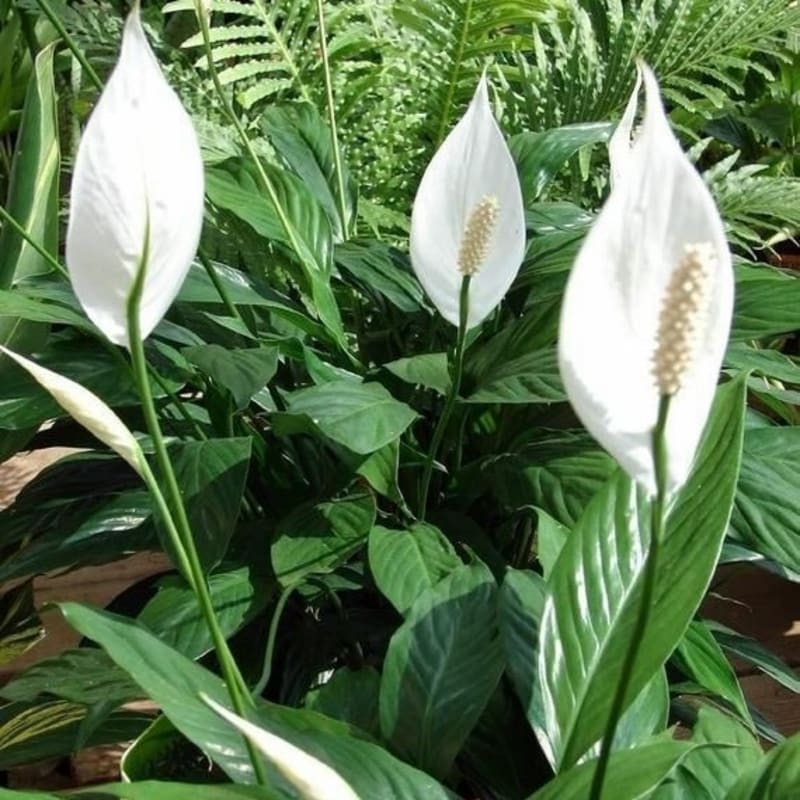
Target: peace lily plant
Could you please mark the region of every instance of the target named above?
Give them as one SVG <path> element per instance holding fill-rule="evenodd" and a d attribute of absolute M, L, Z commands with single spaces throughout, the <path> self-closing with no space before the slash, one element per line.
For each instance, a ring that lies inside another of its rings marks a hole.
<path fill-rule="evenodd" d="M 733 305 L 734 283 L 731 259 L 721 218 L 708 189 L 672 134 L 653 72 L 642 63 L 639 78 L 610 148 L 613 189 L 578 254 L 566 287 L 560 321 L 559 358 L 561 374 L 571 403 L 583 424 L 651 498 L 652 526 L 640 611 L 619 679 L 592 787 L 592 800 L 600 797 L 608 758 L 640 640 L 647 623 L 668 499 L 687 479 L 711 406 L 730 329 Z M 646 99 L 643 123 L 631 142 L 631 132 L 642 78 Z"/>
<path fill-rule="evenodd" d="M 482 322 L 500 303 L 517 275 L 525 251 L 525 226 L 523 202 L 516 166 L 490 107 L 487 78 L 484 74 L 464 115 L 446 138 L 425 170 L 413 204 L 410 238 L 411 262 L 417 277 L 441 315 L 459 330 L 451 367 L 451 385 L 444 408 L 435 429 L 423 472 L 418 516 L 424 516 L 434 460 L 459 393 L 467 332 Z"/>

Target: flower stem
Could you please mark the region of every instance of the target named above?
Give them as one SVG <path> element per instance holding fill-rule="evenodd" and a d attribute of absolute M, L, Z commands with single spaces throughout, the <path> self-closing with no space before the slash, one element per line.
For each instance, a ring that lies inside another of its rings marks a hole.
<path fill-rule="evenodd" d="M 147 427 L 152 439 L 162 480 L 172 507 L 168 506 L 148 466 L 145 477 L 171 540 L 179 565 L 196 596 L 203 616 L 210 633 L 231 701 L 237 714 L 246 717 L 248 709 L 252 704 L 247 686 L 237 666 L 218 621 L 209 588 L 195 543 L 181 493 L 159 424 L 148 377 L 148 370 L 139 323 L 139 309 L 148 259 L 149 228 L 145 233 L 145 247 L 127 302 L 127 318 L 129 346 L 133 371 Z M 245 740 L 258 784 L 267 784 L 261 758 L 250 742 Z"/>
<path fill-rule="evenodd" d="M 342 229 L 342 237 L 346 241 L 348 237 L 347 214 L 343 167 L 338 137 L 338 132 L 330 67 L 326 37 L 326 31 L 323 0 L 317 0 L 317 11 L 320 47 L 324 70 L 327 106 L 336 181 L 337 197 Z"/>
<path fill-rule="evenodd" d="M 417 517 L 421 520 L 425 518 L 428 497 L 433 467 L 441 442 L 458 398 L 463 372 L 463 362 L 469 304 L 469 287 L 471 276 L 466 275 L 462 280 L 459 302 L 459 322 L 456 345 L 451 370 L 451 384 L 442 413 L 434 430 L 430 448 L 424 466 Z"/>
<path fill-rule="evenodd" d="M 625 699 L 641 641 L 645 633 L 654 596 L 659 551 L 663 540 L 665 524 L 666 486 L 666 452 L 665 429 L 669 407 L 670 396 L 662 395 L 659 402 L 657 421 L 652 433 L 652 444 L 656 490 L 655 496 L 651 502 L 651 536 L 644 569 L 641 599 L 629 646 L 621 670 L 605 730 L 589 796 L 590 800 L 600 800 L 606 771 L 618 722 L 625 708 Z"/>

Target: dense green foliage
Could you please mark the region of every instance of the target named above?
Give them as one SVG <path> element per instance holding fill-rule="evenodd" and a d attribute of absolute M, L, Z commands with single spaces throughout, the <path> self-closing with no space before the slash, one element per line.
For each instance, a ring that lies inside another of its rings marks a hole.
<path fill-rule="evenodd" d="M 566 400 L 555 357 L 559 309 L 568 270 L 608 188 L 606 143 L 633 86 L 637 56 L 657 71 L 675 125 L 718 201 L 735 256 L 737 295 L 732 334 L 714 408 L 692 475 L 671 510 L 656 600 L 607 775 L 607 798 L 795 798 L 798 738 L 784 739 L 745 699 L 728 658 L 743 658 L 795 693 L 798 675 L 758 643 L 704 618 L 698 610 L 719 562 L 747 562 L 800 582 L 800 370 L 795 333 L 800 327 L 800 279 L 776 260 L 800 229 L 800 7 L 782 0 L 328 0 L 211 0 L 211 55 L 223 90 L 215 90 L 190 0 L 145 5 L 143 17 L 164 69 L 196 122 L 206 169 L 206 217 L 199 257 L 168 316 L 146 343 L 152 387 L 222 628 L 259 704 L 253 719 L 333 766 L 365 800 L 585 798 L 641 583 L 648 528 L 637 489 L 581 427 Z M 104 787 L 91 797 L 291 798 L 297 795 L 270 766 L 271 790 L 229 785 L 186 789 L 179 782 L 252 782 L 244 741 L 199 698 L 226 702 L 211 641 L 188 585 L 175 571 L 124 594 L 107 613 L 69 602 L 60 607 L 69 624 L 103 649 L 82 647 L 31 667 L 0 691 L 0 770 L 66 754 L 93 744 L 135 740 L 122 764 L 129 786 Z M 0 342 L 79 382 L 112 406 L 152 454 L 130 365 L 87 321 L 63 271 L 63 220 L 80 129 L 116 56 L 123 17 L 109 0 L 0 0 Z M 460 396 L 438 460 L 427 508 L 420 508 L 420 471 L 451 380 L 447 359 L 456 331 L 434 312 L 409 266 L 408 229 L 413 197 L 424 167 L 464 109 L 483 70 L 492 81 L 494 107 L 518 167 L 526 208 L 527 250 L 520 274 L 499 309 L 469 338 Z M 84 449 L 44 470 L 0 516 L 0 581 L 15 581 L 0 599 L 0 663 L 9 663 L 42 636 L 30 580 L 43 572 L 109 563 L 135 552 L 171 549 L 149 495 L 131 469 L 66 416 L 44 391 L 5 359 L 0 364 L 0 458 L 56 444 Z M 153 699 L 165 713 L 158 721 L 121 707 L 141 696 Z M 277 188 L 278 210 L 261 190 L 254 153 Z M 320 8 L 325 14 L 330 75 L 321 60 Z M 679 721 L 690 730 L 686 741 L 672 740 L 669 727 Z M 232 107 L 251 146 L 248 150 L 228 115 Z M 781 742 L 765 756 L 762 741 Z"/>

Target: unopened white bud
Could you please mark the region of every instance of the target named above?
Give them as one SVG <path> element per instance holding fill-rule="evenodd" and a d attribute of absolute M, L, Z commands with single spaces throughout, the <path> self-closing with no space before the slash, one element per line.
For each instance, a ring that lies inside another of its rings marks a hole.
<path fill-rule="evenodd" d="M 655 351 L 652 360 L 652 371 L 659 393 L 664 396 L 671 396 L 678 392 L 687 374 L 691 371 L 700 337 L 705 326 L 711 292 L 710 285 L 716 262 L 716 255 L 711 243 L 706 242 L 686 245 L 683 257 L 670 278 L 660 312 Z"/>
<path fill-rule="evenodd" d="M 478 273 L 486 257 L 491 237 L 497 222 L 499 203 L 496 195 L 485 195 L 474 208 L 470 214 L 463 233 L 459 250 L 457 263 L 458 269 L 464 276 L 471 276 Z"/>

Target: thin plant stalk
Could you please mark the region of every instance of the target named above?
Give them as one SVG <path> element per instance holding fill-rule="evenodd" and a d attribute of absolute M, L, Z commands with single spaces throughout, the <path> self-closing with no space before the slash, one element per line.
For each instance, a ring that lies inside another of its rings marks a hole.
<path fill-rule="evenodd" d="M 656 493 L 651 502 L 651 529 L 650 542 L 645 564 L 641 599 L 629 646 L 623 663 L 603 737 L 589 796 L 591 800 L 600 800 L 605 776 L 618 723 L 624 709 L 625 699 L 638 652 L 639 644 L 646 631 L 653 602 L 659 554 L 664 535 L 666 498 L 667 460 L 665 429 L 669 407 L 669 396 L 662 394 L 659 404 L 657 422 L 652 434 L 653 456 L 656 485 Z"/>
<path fill-rule="evenodd" d="M 50 6 L 48 0 L 37 0 L 37 4 L 53 26 L 69 49 L 85 71 L 94 85 L 98 90 L 102 91 L 103 85 L 99 77 L 77 44 L 64 26 L 57 14 Z"/>
<path fill-rule="evenodd" d="M 0 218 L 7 224 L 61 275 L 68 278 L 67 270 L 57 259 L 30 236 L 30 235 L 18 221 L 0 204 Z"/>
<path fill-rule="evenodd" d="M 164 520 L 180 565 L 198 600 L 201 612 L 208 627 L 233 707 L 237 714 L 246 717 L 248 708 L 252 707 L 252 701 L 246 684 L 231 653 L 218 621 L 208 585 L 199 556 L 181 493 L 158 420 L 148 378 L 148 368 L 139 327 L 139 307 L 147 265 L 149 232 L 146 231 L 143 255 L 127 302 L 128 334 L 132 366 L 148 430 L 152 439 L 161 476 L 172 508 L 167 508 L 166 502 L 155 495 L 156 502 Z M 257 781 L 263 785 L 267 783 L 261 758 L 250 742 L 245 740 Z M 151 479 L 152 486 L 157 484 Z"/>
<path fill-rule="evenodd" d="M 469 288 L 471 276 L 465 275 L 462 280 L 459 302 L 459 322 L 457 338 L 451 369 L 451 385 L 445 401 L 445 405 L 435 428 L 427 457 L 424 463 L 418 510 L 418 519 L 423 520 L 426 513 L 428 497 L 433 467 L 441 443 L 458 398 L 463 372 L 463 364 L 469 306 Z"/>
<path fill-rule="evenodd" d="M 262 694 L 269 682 L 271 676 L 275 644 L 279 625 L 286 605 L 292 593 L 297 586 L 297 583 L 292 583 L 283 590 L 278 599 L 273 613 L 268 634 L 261 676 L 252 691 L 253 696 L 257 696 Z"/>
<path fill-rule="evenodd" d="M 323 0 L 317 0 L 317 9 L 319 40 L 322 58 L 326 92 L 326 100 L 334 163 L 334 168 L 336 180 L 337 196 L 344 240 L 348 238 L 348 231 L 343 167 L 339 143 L 330 65 L 328 52 Z"/>

